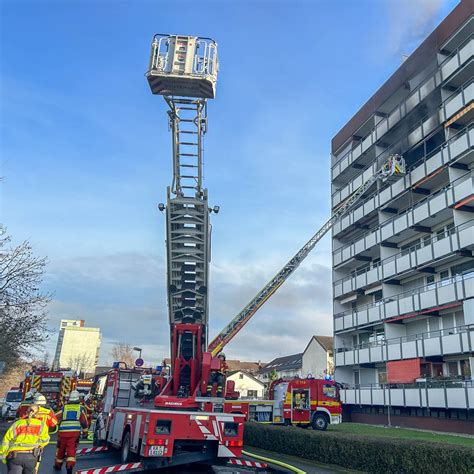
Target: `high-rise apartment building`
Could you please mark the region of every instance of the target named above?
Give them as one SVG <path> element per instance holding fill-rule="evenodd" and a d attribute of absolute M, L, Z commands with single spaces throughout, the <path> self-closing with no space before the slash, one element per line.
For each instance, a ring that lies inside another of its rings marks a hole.
<path fill-rule="evenodd" d="M 335 368 L 337 381 L 344 384 L 341 394 L 347 416 L 356 421 L 395 424 L 474 433 L 474 104 L 474 1 L 463 0 L 350 120 L 332 140 L 332 204 L 333 210 L 377 170 L 391 154 L 401 154 L 406 161 L 407 175 L 394 182 L 379 182 L 371 188 L 351 212 L 335 225 L 332 236 Z"/>
<path fill-rule="evenodd" d="M 53 365 L 54 369 L 63 368 L 70 368 L 79 373 L 89 374 L 93 374 L 98 363 L 101 340 L 100 328 L 91 328 L 85 327 L 85 320 L 61 320 L 60 329 Z"/>

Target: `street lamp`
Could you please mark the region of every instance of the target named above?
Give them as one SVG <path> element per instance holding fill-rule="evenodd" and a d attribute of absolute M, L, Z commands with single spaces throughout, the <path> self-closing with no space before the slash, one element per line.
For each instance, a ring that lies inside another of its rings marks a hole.
<path fill-rule="evenodd" d="M 133 350 L 139 352 L 139 358 L 141 359 L 142 348 L 136 347 L 134 347 Z"/>

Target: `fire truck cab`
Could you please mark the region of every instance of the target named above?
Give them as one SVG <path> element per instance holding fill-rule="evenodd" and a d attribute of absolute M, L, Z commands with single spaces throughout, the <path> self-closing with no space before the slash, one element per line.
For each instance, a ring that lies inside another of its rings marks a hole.
<path fill-rule="evenodd" d="M 341 422 L 342 414 L 342 408 L 336 383 L 332 381 L 310 378 L 302 379 L 297 378 L 289 380 L 280 379 L 272 382 L 269 388 L 269 400 L 227 400 L 225 404 L 225 413 L 243 413 L 248 421 L 277 424 L 309 426 L 316 430 L 326 430 L 329 424 L 337 424 Z"/>
<path fill-rule="evenodd" d="M 145 469 L 156 469 L 196 462 L 227 462 L 229 458 L 240 457 L 243 444 L 243 431 L 244 415 L 223 413 L 223 398 L 194 397 L 193 405 L 198 404 L 198 408 L 187 409 L 180 405 L 179 399 L 173 403 L 169 402 L 168 408 L 155 408 L 155 400 L 135 397 L 136 392 L 133 388 L 143 375 L 143 370 L 117 367 L 107 373 L 101 396 L 101 407 L 94 434 L 94 445 L 108 445 L 121 450 L 121 459 L 124 464 L 140 459 Z M 189 397 L 181 399 L 182 403 L 189 402 Z"/>

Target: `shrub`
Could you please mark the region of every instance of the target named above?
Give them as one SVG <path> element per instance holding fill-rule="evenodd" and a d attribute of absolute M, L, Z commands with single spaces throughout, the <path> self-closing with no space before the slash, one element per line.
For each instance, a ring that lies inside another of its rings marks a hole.
<path fill-rule="evenodd" d="M 251 446 L 280 453 L 287 454 L 323 463 L 339 465 L 348 468 L 374 473 L 434 473 L 438 474 L 447 473 L 451 474 L 474 473 L 474 446 L 472 448 L 444 443 L 356 435 L 347 433 L 309 431 L 294 427 L 273 426 L 254 423 L 246 423 L 244 433 L 244 445 Z"/>

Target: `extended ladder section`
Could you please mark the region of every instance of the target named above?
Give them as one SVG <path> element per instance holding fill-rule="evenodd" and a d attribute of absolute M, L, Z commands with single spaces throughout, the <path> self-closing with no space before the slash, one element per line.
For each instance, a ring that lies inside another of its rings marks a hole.
<path fill-rule="evenodd" d="M 356 190 L 342 203 L 337 207 L 332 216 L 270 281 L 265 286 L 232 320 L 212 341 L 208 346 L 208 350 L 214 355 L 220 352 L 223 348 L 242 328 L 251 318 L 288 278 L 309 254 L 316 245 L 322 238 L 334 225 L 339 220 L 351 209 L 376 181 L 380 180 L 384 182 L 395 180 L 406 173 L 404 158 L 399 155 L 392 155 L 382 167 Z"/>

